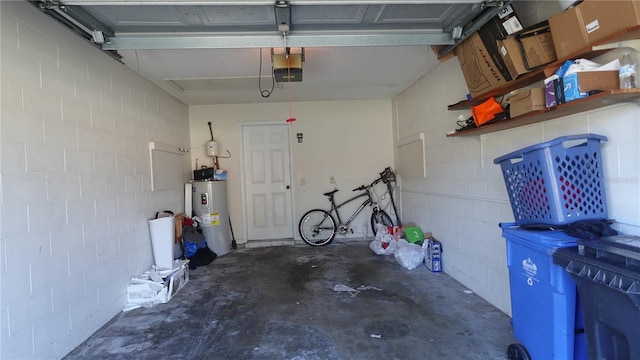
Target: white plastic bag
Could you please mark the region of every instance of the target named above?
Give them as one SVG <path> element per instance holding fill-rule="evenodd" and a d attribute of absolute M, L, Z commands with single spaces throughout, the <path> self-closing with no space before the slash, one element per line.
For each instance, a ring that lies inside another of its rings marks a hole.
<path fill-rule="evenodd" d="M 370 247 L 372 251 L 378 255 L 391 255 L 395 253 L 397 241 L 389 234 L 383 234 L 378 240 L 378 236 L 370 243 Z"/>
<path fill-rule="evenodd" d="M 389 234 L 387 227 L 382 224 L 376 224 L 376 235 L 374 240 L 370 243 L 370 247 L 372 251 L 378 255 L 391 255 L 395 252 L 397 242 L 392 235 Z"/>
<path fill-rule="evenodd" d="M 376 228 L 376 232 L 375 239 L 380 240 L 382 236 L 386 234 L 388 235 L 389 233 L 388 227 L 382 224 L 378 223 L 376 223 L 375 228 Z"/>
<path fill-rule="evenodd" d="M 425 253 L 424 249 L 420 246 L 415 244 L 410 243 L 404 239 L 399 239 L 397 242 L 396 250 L 394 254 L 397 262 L 406 269 L 411 270 L 415 268 L 421 264 L 424 260 Z"/>

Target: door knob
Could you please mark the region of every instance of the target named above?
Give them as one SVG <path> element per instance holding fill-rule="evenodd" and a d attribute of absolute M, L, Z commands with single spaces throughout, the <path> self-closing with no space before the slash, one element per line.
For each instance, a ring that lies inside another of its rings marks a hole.
<path fill-rule="evenodd" d="M 290 186 L 288 185 L 286 185 L 286 189 L 290 189 Z"/>

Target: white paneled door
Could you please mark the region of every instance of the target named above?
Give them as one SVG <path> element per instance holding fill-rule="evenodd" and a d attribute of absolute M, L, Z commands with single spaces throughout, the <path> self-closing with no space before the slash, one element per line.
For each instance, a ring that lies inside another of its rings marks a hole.
<path fill-rule="evenodd" d="M 246 125 L 242 127 L 243 146 L 244 183 L 246 199 L 247 234 L 248 240 L 287 239 L 293 237 L 292 212 L 289 129 L 288 125 L 275 124 L 273 125 Z"/>

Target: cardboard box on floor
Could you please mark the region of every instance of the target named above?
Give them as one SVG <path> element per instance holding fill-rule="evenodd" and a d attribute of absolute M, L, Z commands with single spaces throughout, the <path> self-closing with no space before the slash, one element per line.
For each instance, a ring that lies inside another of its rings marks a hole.
<path fill-rule="evenodd" d="M 162 303 L 166 303 L 170 301 L 173 296 L 189 282 L 189 268 L 188 266 L 189 260 L 175 260 L 175 269 L 159 279 L 159 275 L 154 268 L 139 276 L 131 279 L 131 283 L 127 288 L 127 300 L 123 311 L 128 311 L 142 306 L 149 307 Z"/>
<path fill-rule="evenodd" d="M 585 1 L 550 18 L 549 22 L 557 57 L 561 59 L 565 59 L 586 48 L 591 44 L 605 38 L 618 31 L 635 26 L 640 25 L 640 2 L 631 0 L 617 1 L 585 0 Z"/>
<path fill-rule="evenodd" d="M 432 238 L 425 239 L 426 244 L 425 253 L 425 264 L 428 269 L 433 272 L 442 272 L 442 244 L 438 241 Z"/>

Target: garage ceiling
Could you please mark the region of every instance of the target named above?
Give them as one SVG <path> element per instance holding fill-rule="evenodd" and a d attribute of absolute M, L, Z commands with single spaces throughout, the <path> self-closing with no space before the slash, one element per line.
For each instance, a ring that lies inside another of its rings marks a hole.
<path fill-rule="evenodd" d="M 36 1 L 31 2 L 103 49 L 118 57 L 122 62 L 187 104 L 222 104 L 271 102 L 294 101 L 310 101 L 391 98 L 404 90 L 436 64 L 438 60 L 429 45 L 447 45 L 449 49 L 498 11 L 500 6 L 509 2 L 457 1 L 346 1 L 311 0 L 274 1 L 247 0 L 195 1 L 146 1 L 114 0 L 108 1 L 56 0 Z M 303 82 L 272 83 L 271 48 L 278 52 L 288 46 L 294 54 L 304 46 Z"/>

